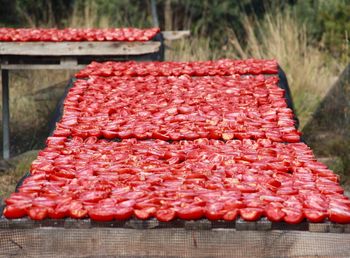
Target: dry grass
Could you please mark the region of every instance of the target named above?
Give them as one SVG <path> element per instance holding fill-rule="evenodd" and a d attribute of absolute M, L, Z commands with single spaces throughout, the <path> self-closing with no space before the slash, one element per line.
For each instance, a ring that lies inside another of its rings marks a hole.
<path fill-rule="evenodd" d="M 27 172 L 25 171 L 29 171 L 30 165 L 37 155 L 37 151 L 31 151 L 22 155 L 11 160 L 10 159 L 11 168 L 5 172 L 0 174 L 0 198 L 4 198 L 8 197 L 11 193 L 15 191 L 15 187 L 18 182 L 22 176 Z"/>
<path fill-rule="evenodd" d="M 67 81 L 72 74 L 72 72 L 68 71 L 54 71 L 38 70 L 36 71 L 23 71 L 19 72 L 11 73 L 10 78 L 10 92 L 11 118 L 13 122 L 17 121 L 33 123 L 33 121 L 36 123 L 41 120 L 39 115 L 40 111 L 37 106 L 32 96 L 37 91 L 58 83 L 63 81 Z"/>
<path fill-rule="evenodd" d="M 210 40 L 209 38 L 201 38 L 194 36 L 190 38 L 173 41 L 165 42 L 166 45 L 165 58 L 168 61 L 192 61 L 216 59 L 218 58 L 218 52 L 210 50 L 209 44 Z"/>

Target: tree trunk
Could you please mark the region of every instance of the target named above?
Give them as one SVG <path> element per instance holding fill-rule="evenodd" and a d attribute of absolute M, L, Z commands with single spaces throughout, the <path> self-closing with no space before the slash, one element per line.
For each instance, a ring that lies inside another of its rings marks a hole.
<path fill-rule="evenodd" d="M 165 30 L 172 30 L 173 27 L 172 22 L 172 13 L 171 4 L 171 0 L 166 0 L 165 3 L 164 14 L 165 26 Z"/>

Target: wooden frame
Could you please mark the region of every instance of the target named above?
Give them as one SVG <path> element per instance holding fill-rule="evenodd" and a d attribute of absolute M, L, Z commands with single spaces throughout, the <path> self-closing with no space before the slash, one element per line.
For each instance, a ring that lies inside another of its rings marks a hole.
<path fill-rule="evenodd" d="M 33 229 L 1 229 L 0 248 L 0 257 L 106 257 L 238 257 L 349 257 L 350 251 L 350 234 L 322 233 L 277 230 L 271 231 L 238 231 L 234 229 L 190 230 L 181 228 L 163 229 L 146 229 L 142 230 L 122 228 L 93 228 L 89 229 L 44 227 Z"/>

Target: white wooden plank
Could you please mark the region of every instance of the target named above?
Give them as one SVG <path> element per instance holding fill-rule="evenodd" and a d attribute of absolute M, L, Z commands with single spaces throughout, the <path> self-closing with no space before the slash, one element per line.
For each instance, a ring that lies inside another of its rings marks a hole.
<path fill-rule="evenodd" d="M 66 70 L 64 69 L 71 70 L 77 70 L 82 69 L 87 66 L 85 65 L 79 65 L 81 64 L 76 65 L 68 63 L 69 64 L 10 64 L 0 65 L 0 69 L 17 70 L 44 70 L 42 69 L 49 70 Z"/>
<path fill-rule="evenodd" d="M 85 55 L 90 56 L 106 56 L 129 55 L 139 55 L 153 53 L 159 51 L 160 45 L 162 43 L 155 41 L 150 41 L 146 42 L 0 42 L 0 55 L 13 55 L 36 56 L 81 56 Z"/>

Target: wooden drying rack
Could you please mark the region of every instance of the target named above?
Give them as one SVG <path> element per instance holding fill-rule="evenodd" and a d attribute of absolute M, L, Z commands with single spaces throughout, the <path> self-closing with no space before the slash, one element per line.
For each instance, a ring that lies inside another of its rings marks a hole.
<path fill-rule="evenodd" d="M 94 60 L 98 61 L 121 60 L 155 60 L 162 61 L 164 58 L 164 40 L 173 40 L 185 37 L 190 35 L 190 31 L 164 31 L 156 35 L 153 41 L 141 42 L 110 42 L 106 41 L 102 42 L 0 42 L 0 67 L 2 79 L 2 118 L 3 140 L 3 159 L 9 159 L 10 155 L 10 132 L 9 128 L 10 124 L 9 93 L 9 70 L 24 70 L 49 69 L 74 70 L 81 69 Z"/>

